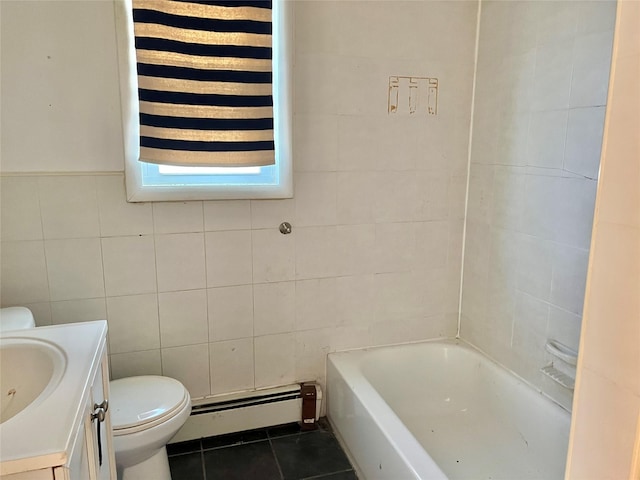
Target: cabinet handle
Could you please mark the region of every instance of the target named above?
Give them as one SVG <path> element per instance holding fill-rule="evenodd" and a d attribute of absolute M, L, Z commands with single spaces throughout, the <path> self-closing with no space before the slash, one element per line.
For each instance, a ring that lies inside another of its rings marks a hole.
<path fill-rule="evenodd" d="M 98 410 L 96 409 L 101 408 L 105 411 L 103 412 L 107 412 L 109 407 L 108 399 L 104 399 L 100 404 L 94 404 L 94 410 Z"/>
<path fill-rule="evenodd" d="M 105 409 L 101 407 L 96 407 L 95 411 L 91 414 L 91 418 L 92 422 L 97 419 L 99 424 L 100 423 L 104 422 L 104 421 L 106 417 Z"/>
<path fill-rule="evenodd" d="M 102 466 L 102 458 L 103 460 L 102 450 L 101 431 L 100 424 L 105 421 L 106 416 L 106 412 L 108 409 L 108 401 L 104 400 L 101 404 L 94 404 L 94 413 L 91 414 L 91 420 L 92 422 L 97 419 L 97 439 L 98 453 L 99 465 Z"/>

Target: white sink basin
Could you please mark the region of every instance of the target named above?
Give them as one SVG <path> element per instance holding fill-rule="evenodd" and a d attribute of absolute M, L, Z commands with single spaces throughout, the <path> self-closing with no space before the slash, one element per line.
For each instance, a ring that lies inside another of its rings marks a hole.
<path fill-rule="evenodd" d="M 62 465 L 69 465 L 74 444 L 74 435 L 86 420 L 86 407 L 90 395 L 91 373 L 99 369 L 105 347 L 107 327 L 105 320 L 0 332 L 0 478 L 6 475 L 20 474 L 20 478 L 34 478 L 30 476 L 23 476 L 23 472 L 48 469 Z"/>
<path fill-rule="evenodd" d="M 66 356 L 60 348 L 53 344 L 46 341 L 32 338 L 13 337 L 13 338 L 0 338 L 0 424 L 18 415 L 30 406 L 34 407 L 48 397 L 56 388 L 63 376 L 67 363 Z"/>

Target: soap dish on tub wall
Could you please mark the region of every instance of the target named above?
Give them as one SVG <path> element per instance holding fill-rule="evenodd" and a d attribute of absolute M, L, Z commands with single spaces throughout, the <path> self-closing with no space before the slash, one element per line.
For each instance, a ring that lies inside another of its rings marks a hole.
<path fill-rule="evenodd" d="M 545 348 L 554 358 L 549 365 L 541 368 L 541 372 L 551 378 L 562 386 L 568 389 L 573 390 L 575 386 L 575 369 L 577 362 L 577 357 L 578 353 L 569 347 L 555 340 L 550 340 L 546 343 Z M 561 362 L 556 363 L 556 359 Z"/>

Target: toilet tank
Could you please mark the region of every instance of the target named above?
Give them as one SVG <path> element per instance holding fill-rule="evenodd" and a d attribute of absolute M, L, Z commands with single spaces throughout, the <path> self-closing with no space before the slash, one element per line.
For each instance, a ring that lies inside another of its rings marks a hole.
<path fill-rule="evenodd" d="M 32 312 L 27 307 L 8 307 L 6 308 L 0 308 L 0 332 L 33 328 L 36 326 Z"/>

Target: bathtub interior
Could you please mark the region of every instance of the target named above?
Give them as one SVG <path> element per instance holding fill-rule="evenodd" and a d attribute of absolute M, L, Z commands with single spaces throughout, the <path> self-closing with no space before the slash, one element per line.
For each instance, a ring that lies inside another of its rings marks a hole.
<path fill-rule="evenodd" d="M 562 478 L 566 459 L 570 418 L 568 413 L 510 373 L 461 341 L 419 343 L 418 344 L 374 349 L 351 356 L 350 361 L 358 365 L 351 373 L 359 370 L 365 382 L 372 387 L 373 396 L 378 395 L 449 478 L 516 478 L 547 479 Z"/>

